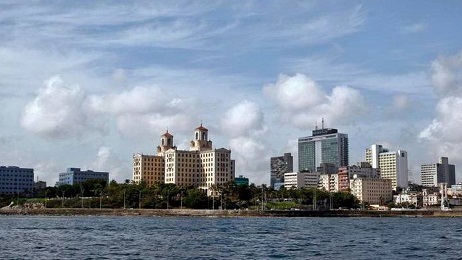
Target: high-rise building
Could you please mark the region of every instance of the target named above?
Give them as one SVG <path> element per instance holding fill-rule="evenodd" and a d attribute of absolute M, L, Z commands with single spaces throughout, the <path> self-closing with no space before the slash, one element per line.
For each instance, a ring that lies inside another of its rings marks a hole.
<path fill-rule="evenodd" d="M 66 172 L 60 173 L 59 174 L 59 180 L 58 185 L 62 185 L 67 184 L 71 185 L 78 184 L 82 183 L 88 180 L 97 179 L 106 181 L 106 183 L 109 183 L 109 173 L 107 172 L 96 172 L 91 170 L 83 171 L 82 172 L 80 168 L 68 168 Z"/>
<path fill-rule="evenodd" d="M 370 163 L 374 169 L 375 168 L 380 169 L 380 174 L 381 178 L 388 179 L 392 180 L 392 187 L 394 191 L 399 187 L 404 188 L 408 187 L 408 159 L 407 152 L 403 150 L 390 151 L 381 145 L 375 144 L 371 146 L 371 149 L 366 149 L 366 162 Z"/>
<path fill-rule="evenodd" d="M 272 188 L 275 188 L 275 184 L 278 183 L 283 183 L 284 181 L 284 174 L 289 172 L 293 172 L 293 156 L 289 153 L 284 153 L 284 155 L 283 156 L 273 157 L 270 158 L 270 184 Z"/>
<path fill-rule="evenodd" d="M 298 141 L 299 171 L 310 171 L 314 172 L 321 163 L 331 163 L 336 167 L 347 166 L 349 163 L 349 156 L 348 149 L 349 147 L 347 134 L 339 133 L 337 129 L 325 128 L 323 125 L 322 129 L 316 129 L 312 131 L 312 136 L 298 138 Z"/>
<path fill-rule="evenodd" d="M 162 135 L 160 140 L 160 144 L 157 148 L 157 155 L 146 155 L 136 154 L 133 158 L 133 182 L 146 181 L 149 186 L 157 182 L 169 183 L 187 187 L 194 187 L 206 190 L 210 196 L 215 185 L 224 184 L 235 179 L 235 161 L 231 159 L 231 150 L 223 148 L 215 149 L 212 145 L 212 141 L 208 139 L 208 130 L 201 125 L 194 130 L 194 138 L 190 143 L 190 150 L 180 150 L 174 145 L 173 136 L 168 132 Z"/>
<path fill-rule="evenodd" d="M 438 187 L 439 183 L 447 183 L 448 186 L 456 184 L 455 175 L 455 165 L 448 163 L 448 157 L 441 157 L 438 163 L 427 164 L 421 165 L 421 181 L 423 186 L 430 187 Z"/>
<path fill-rule="evenodd" d="M 0 194 L 16 194 L 25 192 L 32 189 L 34 184 L 34 170 L 29 168 L 22 168 L 15 166 L 0 166 Z"/>

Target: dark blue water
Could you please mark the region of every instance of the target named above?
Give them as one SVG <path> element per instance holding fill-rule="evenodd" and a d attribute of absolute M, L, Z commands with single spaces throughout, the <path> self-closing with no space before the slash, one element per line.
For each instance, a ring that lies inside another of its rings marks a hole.
<path fill-rule="evenodd" d="M 119 217 L 45 217 L 30 216 L 22 217 L 0 216 L 0 259 L 152 259 L 156 258 L 189 259 L 264 259 L 273 258 L 328 259 L 462 259 L 462 219 L 458 218 L 229 218 Z"/>

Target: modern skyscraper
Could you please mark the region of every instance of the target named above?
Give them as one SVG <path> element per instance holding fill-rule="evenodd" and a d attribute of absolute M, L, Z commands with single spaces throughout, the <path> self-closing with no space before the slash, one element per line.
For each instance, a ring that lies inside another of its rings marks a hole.
<path fill-rule="evenodd" d="M 284 155 L 283 156 L 273 157 L 270 158 L 270 183 L 272 188 L 275 188 L 275 183 L 284 183 L 284 174 L 286 173 L 293 172 L 293 156 L 289 153 L 284 153 Z"/>
<path fill-rule="evenodd" d="M 374 169 L 375 168 L 380 169 L 380 174 L 381 178 L 386 179 L 392 179 L 392 187 L 394 191 L 399 187 L 404 188 L 408 187 L 408 163 L 407 152 L 403 150 L 394 151 L 390 151 L 381 145 L 375 144 L 371 146 L 371 149 L 366 149 L 366 162 L 370 163 Z"/>
<path fill-rule="evenodd" d="M 448 186 L 456 184 L 455 177 L 455 165 L 448 163 L 448 157 L 441 157 L 438 163 L 427 164 L 421 165 L 421 177 L 422 185 L 428 187 L 438 187 L 438 183 L 447 183 Z"/>
<path fill-rule="evenodd" d="M 337 129 L 327 128 L 322 127 L 321 129 L 316 129 L 312 131 L 312 136 L 298 138 L 298 141 L 299 171 L 309 171 L 314 172 L 321 163 L 330 163 L 335 165 L 335 167 L 347 166 L 349 163 L 349 155 L 348 150 L 349 146 L 347 134 L 339 133 Z"/>

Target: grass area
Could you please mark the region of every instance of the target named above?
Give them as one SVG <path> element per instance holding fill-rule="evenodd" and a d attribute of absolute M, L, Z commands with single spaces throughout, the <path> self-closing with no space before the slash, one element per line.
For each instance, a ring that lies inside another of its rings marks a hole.
<path fill-rule="evenodd" d="M 294 208 L 300 208 L 300 205 L 297 203 L 293 201 L 284 201 L 280 202 L 269 202 L 265 204 L 267 209 L 282 210 Z"/>

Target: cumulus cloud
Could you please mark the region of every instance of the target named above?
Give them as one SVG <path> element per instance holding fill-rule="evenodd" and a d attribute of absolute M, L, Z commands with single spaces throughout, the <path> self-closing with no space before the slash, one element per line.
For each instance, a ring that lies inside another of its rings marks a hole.
<path fill-rule="evenodd" d="M 66 84 L 58 75 L 47 80 L 44 88 L 40 89 L 36 97 L 24 107 L 21 124 L 26 130 L 49 138 L 63 138 L 79 136 L 89 131 L 107 132 L 107 119 L 114 119 L 118 132 L 125 136 L 149 135 L 154 132 L 158 133 L 165 130 L 169 126 L 174 126 L 181 131 L 190 128 L 194 119 L 195 104 L 189 99 L 175 97 L 167 91 L 163 90 L 158 87 L 146 87 L 140 86 L 118 93 L 113 93 L 98 95 L 87 95 L 81 86 Z"/>
<path fill-rule="evenodd" d="M 287 122 L 301 129 L 305 129 L 314 126 L 319 118 L 324 118 L 329 122 L 334 122 L 337 124 L 344 124 L 349 122 L 356 117 L 366 112 L 367 108 L 363 97 L 358 90 L 345 86 L 338 86 L 333 88 L 330 95 L 325 92 L 315 81 L 302 74 L 297 74 L 293 76 L 280 75 L 276 83 L 267 85 L 263 87 L 263 93 L 274 102 L 281 111 L 280 118 L 281 122 Z"/>
<path fill-rule="evenodd" d="M 124 178 L 128 178 L 131 174 L 130 164 L 127 160 L 125 161 L 120 159 L 117 155 L 113 154 L 112 149 L 106 146 L 101 146 L 98 150 L 95 161 L 91 165 L 90 169 L 97 171 L 105 171 L 109 172 L 109 176 L 110 180 L 115 180 L 119 182 L 123 182 Z"/>
<path fill-rule="evenodd" d="M 94 122 L 85 104 L 86 96 L 84 91 L 79 85 L 68 85 L 58 76 L 54 76 L 45 82 L 45 87 L 40 89 L 37 96 L 30 102 L 24 108 L 21 121 L 21 125 L 27 130 L 46 137 L 61 138 L 73 135 L 79 135 L 88 130 L 93 129 L 97 129 L 100 127 L 92 123 Z"/>
<path fill-rule="evenodd" d="M 230 147 L 233 153 L 233 156 L 236 161 L 236 174 L 242 174 L 250 178 L 252 182 L 263 183 L 268 183 L 268 176 L 267 172 L 268 164 L 267 162 L 269 157 L 268 153 L 267 144 L 263 137 L 267 129 L 264 120 L 264 115 L 258 104 L 245 100 L 236 104 L 227 110 L 221 122 L 222 131 L 230 137 Z"/>
<path fill-rule="evenodd" d="M 431 123 L 424 128 L 419 134 L 419 140 L 431 143 L 433 147 L 432 151 L 434 156 L 448 156 L 453 157 L 460 162 L 462 162 L 462 136 L 459 134 L 462 127 L 462 114 L 459 112 L 462 111 L 462 51 L 461 53 L 448 57 L 440 57 L 433 62 L 431 68 L 431 77 L 434 89 L 438 97 L 438 102 L 436 106 L 435 116 Z"/>

